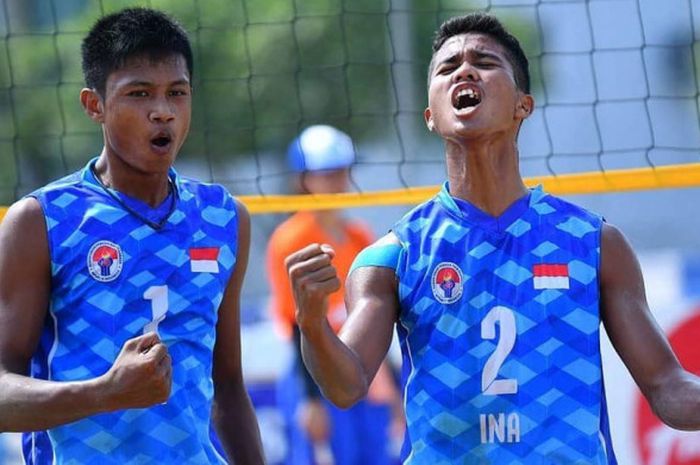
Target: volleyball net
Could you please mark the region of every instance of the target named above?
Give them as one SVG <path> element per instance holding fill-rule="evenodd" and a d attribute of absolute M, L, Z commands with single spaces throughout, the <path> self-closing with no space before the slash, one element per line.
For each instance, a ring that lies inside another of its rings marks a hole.
<path fill-rule="evenodd" d="M 98 16 L 134 4 L 164 9 L 182 22 L 193 39 L 195 62 L 192 130 L 175 166 L 181 173 L 223 184 L 246 203 L 253 214 L 309 209 L 412 204 L 427 199 L 445 177 L 442 142 L 424 128 L 423 111 L 426 104 L 426 72 L 433 32 L 445 18 L 471 11 L 490 11 L 503 20 L 522 42 L 530 61 L 536 110 L 522 128 L 520 139 L 521 169 L 529 184 L 543 184 L 551 193 L 568 194 L 700 186 L 699 54 L 696 3 L 686 0 L 669 0 L 662 6 L 651 0 L 544 1 L 540 0 L 269 0 L 262 2 L 248 0 L 44 1 L 1 0 L 0 23 L 0 204 L 5 206 L 43 184 L 78 169 L 101 149 L 101 131 L 83 115 L 77 97 L 82 84 L 79 49 L 81 39 Z M 286 146 L 306 125 L 331 124 L 353 136 L 358 158 L 350 170 L 354 193 L 323 196 L 287 196 L 290 171 L 285 162 Z"/>

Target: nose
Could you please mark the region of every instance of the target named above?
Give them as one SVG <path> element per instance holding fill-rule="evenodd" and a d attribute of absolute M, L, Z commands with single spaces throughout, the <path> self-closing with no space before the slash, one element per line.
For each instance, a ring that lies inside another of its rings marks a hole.
<path fill-rule="evenodd" d="M 470 64 L 468 60 L 464 60 L 459 67 L 453 74 L 453 81 L 457 82 L 465 80 L 470 81 L 477 81 L 479 78 L 478 70 Z"/>
<path fill-rule="evenodd" d="M 175 115 L 174 106 L 165 98 L 157 98 L 154 102 L 149 114 L 149 119 L 153 122 L 168 122 L 174 119 Z"/>

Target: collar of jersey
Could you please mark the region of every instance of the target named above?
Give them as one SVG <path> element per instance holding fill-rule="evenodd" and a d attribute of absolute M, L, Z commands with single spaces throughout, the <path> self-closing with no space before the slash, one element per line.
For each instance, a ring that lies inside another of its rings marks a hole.
<path fill-rule="evenodd" d="M 99 158 L 97 157 L 91 159 L 82 171 L 81 176 L 84 183 L 94 189 L 104 194 L 107 189 L 109 196 L 115 198 L 125 209 L 156 229 L 161 229 L 167 222 L 172 213 L 176 210 L 181 188 L 179 184 L 179 178 L 175 169 L 171 167 L 169 171 L 170 185 L 172 186 L 172 190 L 158 206 L 152 207 L 138 199 L 131 197 L 116 190 L 102 185 L 95 177 L 93 173 L 94 166 Z"/>
<path fill-rule="evenodd" d="M 446 180 L 438 194 L 438 201 L 454 216 L 469 223 L 487 230 L 498 233 L 502 233 L 531 207 L 537 203 L 546 195 L 540 185 L 528 190 L 528 193 L 515 201 L 500 215 L 495 217 L 481 210 L 469 202 L 465 200 L 453 197 L 449 191 L 449 184 Z"/>

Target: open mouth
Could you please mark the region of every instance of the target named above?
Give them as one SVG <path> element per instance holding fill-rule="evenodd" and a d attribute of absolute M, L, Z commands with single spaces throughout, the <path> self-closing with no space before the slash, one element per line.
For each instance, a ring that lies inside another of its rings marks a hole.
<path fill-rule="evenodd" d="M 471 108 L 477 106 L 481 101 L 481 95 L 478 90 L 471 88 L 462 88 L 453 94 L 452 103 L 454 108 L 458 110 L 463 110 Z"/>
<path fill-rule="evenodd" d="M 172 138 L 168 135 L 160 135 L 151 139 L 151 144 L 157 147 L 163 148 L 170 144 Z"/>

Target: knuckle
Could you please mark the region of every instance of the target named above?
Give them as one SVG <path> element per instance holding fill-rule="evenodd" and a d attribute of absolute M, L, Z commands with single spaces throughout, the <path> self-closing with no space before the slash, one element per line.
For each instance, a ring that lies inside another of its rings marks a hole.
<path fill-rule="evenodd" d="M 299 264 L 292 264 L 288 269 L 288 274 L 291 279 L 298 279 L 299 274 L 301 273 Z"/>
<path fill-rule="evenodd" d="M 289 271 L 292 266 L 296 263 L 296 256 L 297 252 L 287 256 L 284 260 L 284 264 L 286 269 Z"/>

